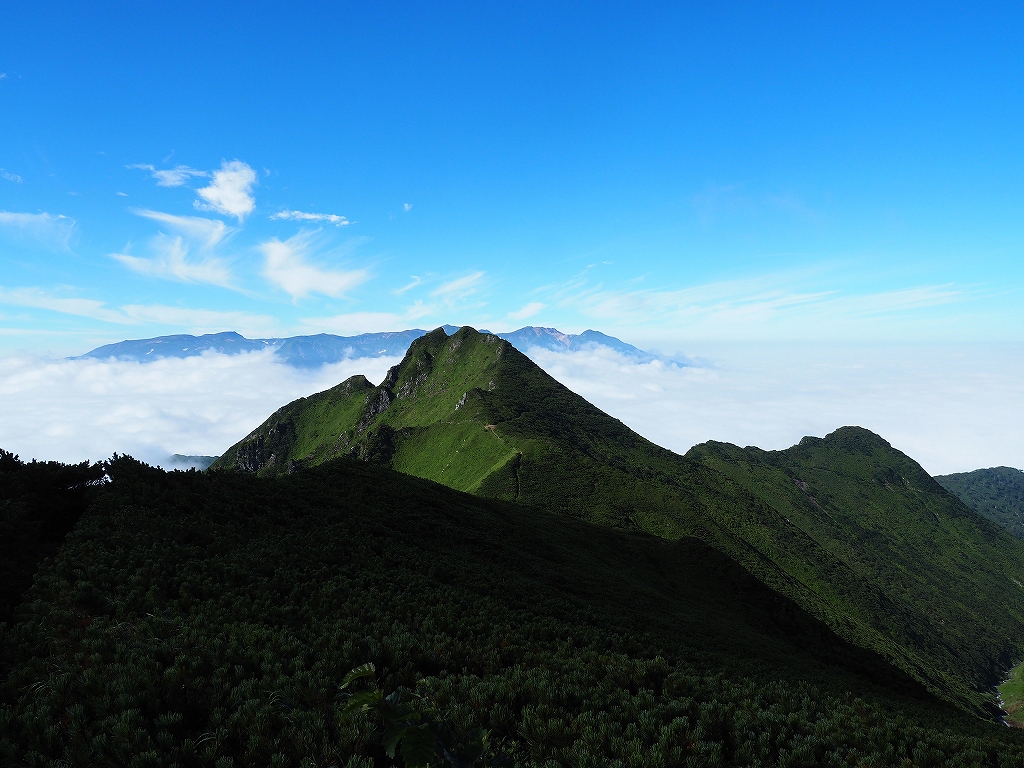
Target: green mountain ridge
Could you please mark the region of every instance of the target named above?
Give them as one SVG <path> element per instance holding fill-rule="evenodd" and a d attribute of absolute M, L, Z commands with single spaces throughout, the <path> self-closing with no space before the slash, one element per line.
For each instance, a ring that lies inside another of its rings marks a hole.
<path fill-rule="evenodd" d="M 362 376 L 285 406 L 212 465 L 264 475 L 286 474 L 342 456 L 366 460 L 481 496 L 501 499 L 626 530 L 640 530 L 668 539 L 697 537 L 725 553 L 767 585 L 790 598 L 850 642 L 879 653 L 941 695 L 977 712 L 994 710 L 990 687 L 1024 649 L 1024 557 L 1020 544 L 942 488 L 913 461 L 867 430 L 847 426 L 822 439 L 809 438 L 789 450 L 772 452 L 713 443 L 697 446 L 682 456 L 654 445 L 558 383 L 506 342 L 464 327 L 450 337 L 440 328 L 414 342 L 403 361 L 376 388 Z"/>
<path fill-rule="evenodd" d="M 991 520 L 1008 531 L 1018 539 L 1024 539 L 1024 470 L 1008 467 L 996 467 L 936 477 L 936 481 L 981 515 Z"/>

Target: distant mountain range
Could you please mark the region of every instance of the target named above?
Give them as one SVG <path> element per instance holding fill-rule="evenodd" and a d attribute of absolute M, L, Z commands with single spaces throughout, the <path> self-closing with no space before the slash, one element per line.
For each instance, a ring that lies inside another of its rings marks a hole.
<path fill-rule="evenodd" d="M 285 363 L 300 368 L 313 368 L 347 359 L 403 355 L 414 340 L 428 334 L 424 329 L 412 329 L 400 331 L 361 334 L 354 336 L 319 334 L 282 338 L 248 339 L 232 331 L 197 336 L 182 334 L 137 340 L 127 340 L 98 347 L 77 358 L 112 359 L 147 362 L 165 358 L 185 358 L 211 352 L 231 355 L 270 349 Z M 570 352 L 599 347 L 610 349 L 635 362 L 644 363 L 660 360 L 678 365 L 690 365 L 686 360 L 670 359 L 646 352 L 618 339 L 593 330 L 587 330 L 580 334 L 566 334 L 556 329 L 528 326 L 512 332 L 495 334 L 523 352 L 533 348 Z M 444 325 L 446 334 L 454 334 L 459 327 Z"/>

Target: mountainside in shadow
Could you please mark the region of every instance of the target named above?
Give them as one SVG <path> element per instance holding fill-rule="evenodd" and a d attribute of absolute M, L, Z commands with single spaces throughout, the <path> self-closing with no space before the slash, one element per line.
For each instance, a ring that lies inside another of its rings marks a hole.
<path fill-rule="evenodd" d="M 1021 545 L 940 487 L 914 462 L 865 429 L 844 428 L 823 439 L 809 439 L 789 451 L 767 452 L 714 443 L 696 447 L 683 456 L 656 446 L 562 386 L 502 339 L 464 327 L 450 337 L 440 328 L 417 340 L 378 387 L 358 375 L 327 391 L 286 405 L 219 459 L 212 469 L 236 469 L 263 475 L 285 474 L 341 456 L 363 459 L 482 496 L 503 499 L 621 529 L 640 530 L 670 539 L 697 537 L 725 553 L 772 588 L 794 600 L 845 639 L 878 652 L 942 695 L 979 712 L 995 706 L 989 687 L 1024 650 L 1024 552 Z"/>
<path fill-rule="evenodd" d="M 981 515 L 995 522 L 1019 539 L 1024 539 L 1024 470 L 1008 467 L 997 467 L 935 477 L 936 481 Z"/>
<path fill-rule="evenodd" d="M 89 488 L 89 508 L 55 557 L 42 565 L 14 623 L 0 633 L 0 764 L 37 766 L 152 765 L 494 766 L 619 765 L 634 768 L 681 766 L 1018 765 L 1024 758 L 1024 734 L 979 720 L 939 701 L 876 655 L 851 645 L 706 543 L 687 537 L 675 541 L 599 526 L 517 504 L 475 497 L 374 465 L 341 459 L 295 475 L 262 479 L 237 473 L 162 472 L 121 456 L 102 466 L 110 482 Z M 350 671 L 372 662 L 372 677 L 349 686 Z"/>
<path fill-rule="evenodd" d="M 88 494 L 90 487 L 102 481 L 103 467 L 87 462 L 71 465 L 54 462 L 22 462 L 18 456 L 0 449 L 0 627 L 8 621 L 23 592 L 27 590 L 40 563 L 58 552 L 65 537 L 85 511 L 89 502 Z"/>

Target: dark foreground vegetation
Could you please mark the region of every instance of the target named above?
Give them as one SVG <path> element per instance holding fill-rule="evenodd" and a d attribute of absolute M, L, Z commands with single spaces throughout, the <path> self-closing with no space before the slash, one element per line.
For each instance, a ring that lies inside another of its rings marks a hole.
<path fill-rule="evenodd" d="M 66 536 L 84 511 L 88 502 L 87 492 L 89 487 L 99 482 L 103 476 L 103 466 L 86 462 L 70 466 L 57 462 L 23 462 L 12 453 L 0 449 L 0 623 L 9 620 L 12 611 L 29 585 L 39 564 L 44 558 L 55 554 Z"/>
<path fill-rule="evenodd" d="M 20 766 L 303 766 L 435 765 L 610 766 L 828 765 L 1024 766 L 1024 735 L 942 703 L 874 654 L 853 647 L 715 550 L 692 537 L 671 542 L 468 495 L 369 464 L 339 460 L 290 476 L 263 479 L 232 473 L 165 473 L 122 457 L 104 466 L 111 482 L 84 490 L 90 505 L 55 556 L 42 564 L 11 625 L 1 626 L 4 675 L 0 696 L 0 764 Z M 379 705 L 386 695 L 399 715 L 404 740 L 395 745 L 395 723 Z M 354 680 L 349 672 L 369 662 L 373 672 Z"/>

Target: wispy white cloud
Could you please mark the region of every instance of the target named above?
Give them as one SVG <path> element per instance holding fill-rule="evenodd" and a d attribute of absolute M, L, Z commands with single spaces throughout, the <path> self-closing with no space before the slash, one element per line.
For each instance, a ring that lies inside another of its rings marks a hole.
<path fill-rule="evenodd" d="M 340 227 L 347 226 L 351 223 L 346 219 L 346 217 L 334 214 L 312 213 L 297 211 L 290 211 L 286 210 L 275 213 L 269 217 L 273 220 L 291 220 L 315 222 L 326 222 Z"/>
<path fill-rule="evenodd" d="M 130 304 L 119 308 L 123 315 L 135 323 L 171 326 L 192 333 L 204 333 L 234 330 L 245 336 L 256 337 L 274 335 L 280 332 L 278 321 L 272 316 L 245 312 L 210 310 L 154 304 L 150 305 Z"/>
<path fill-rule="evenodd" d="M 403 206 L 403 211 L 406 213 L 410 212 L 414 206 L 410 203 L 404 203 Z"/>
<path fill-rule="evenodd" d="M 21 176 L 8 171 L 4 168 L 0 168 L 0 177 L 8 181 L 15 183 L 22 183 L 23 181 Z"/>
<path fill-rule="evenodd" d="M 255 199 L 251 190 L 258 182 L 258 176 L 255 170 L 245 162 L 235 160 L 223 162 L 221 168 L 212 173 L 212 181 L 208 186 L 198 189 L 197 193 L 205 202 L 195 201 L 196 209 L 211 211 L 236 217 L 240 221 L 255 209 Z"/>
<path fill-rule="evenodd" d="M 434 305 L 427 305 L 421 300 L 416 300 L 413 304 L 408 307 L 406 311 L 405 316 L 411 320 L 416 320 L 423 317 L 427 317 L 437 311 L 438 307 Z"/>
<path fill-rule="evenodd" d="M 71 315 L 85 317 L 109 323 L 131 323 L 130 319 L 123 314 L 107 308 L 104 302 L 85 298 L 54 295 L 35 287 L 5 288 L 0 286 L 0 303 L 17 306 L 40 309 Z"/>
<path fill-rule="evenodd" d="M 188 260 L 189 248 L 182 237 L 157 236 L 150 245 L 158 255 L 147 258 L 138 257 L 123 253 L 115 253 L 110 256 L 136 273 L 152 277 L 197 283 L 205 283 L 230 288 L 234 287 L 230 270 L 218 259 L 212 258 L 197 262 Z"/>
<path fill-rule="evenodd" d="M 541 302 L 534 301 L 527 304 L 519 310 L 508 314 L 508 318 L 516 320 L 523 320 L 535 315 L 545 308 L 547 305 Z"/>
<path fill-rule="evenodd" d="M 478 271 L 443 283 L 429 292 L 432 300 L 428 303 L 419 298 L 405 310 L 405 317 L 409 320 L 415 320 L 426 317 L 432 317 L 447 323 L 451 318 L 452 312 L 457 311 L 463 312 L 470 306 L 477 308 L 484 306 L 483 302 L 477 301 L 469 306 L 466 301 L 477 293 L 484 280 L 486 272 Z M 418 285 L 421 279 L 414 276 L 413 282 L 395 292 L 400 294 Z"/>
<path fill-rule="evenodd" d="M 225 225 L 222 221 L 192 216 L 179 216 L 151 210 L 139 209 L 133 213 L 164 225 L 167 229 L 178 234 L 173 236 L 161 233 L 151 239 L 149 246 L 154 255 L 149 257 L 140 257 L 125 253 L 113 253 L 111 257 L 137 273 L 157 278 L 197 283 L 206 283 L 229 288 L 235 288 L 232 274 L 226 262 L 215 253 L 215 248 L 236 231 Z"/>
<path fill-rule="evenodd" d="M 395 290 L 394 293 L 398 294 L 402 294 L 411 289 L 419 285 L 422 281 L 419 276 L 411 276 L 411 281 L 407 284 L 400 288 Z"/>
<path fill-rule="evenodd" d="M 159 325 L 173 327 L 179 331 L 202 333 L 213 331 L 235 330 L 245 335 L 257 336 L 276 333 L 280 330 L 276 319 L 267 315 L 233 311 L 221 311 L 153 304 L 127 304 L 116 308 L 94 299 L 71 296 L 45 291 L 37 287 L 7 288 L 0 286 L 0 304 L 46 310 L 62 314 L 88 318 L 106 323 L 121 325 Z"/>
<path fill-rule="evenodd" d="M 821 338 L 831 336 L 854 337 L 858 332 L 884 332 L 887 322 L 911 318 L 931 308 L 955 304 L 971 298 L 971 291 L 949 284 L 916 286 L 904 289 L 854 293 L 828 288 L 828 276 L 787 273 L 710 283 L 677 290 L 610 288 L 579 278 L 559 286 L 550 286 L 543 290 L 559 306 L 574 310 L 593 320 L 619 327 L 652 329 L 653 335 L 693 338 Z"/>
<path fill-rule="evenodd" d="M 69 250 L 70 241 L 75 232 L 76 224 L 74 220 L 66 216 L 47 213 L 28 213 L 0 211 L 0 228 L 17 238 L 32 241 L 45 247 L 60 250 Z"/>
<path fill-rule="evenodd" d="M 311 257 L 324 258 L 330 254 L 317 253 L 316 239 L 313 233 L 302 232 L 284 241 L 275 238 L 260 245 L 265 258 L 263 274 L 266 279 L 291 295 L 294 300 L 315 294 L 338 298 L 342 297 L 349 291 L 369 279 L 369 272 L 365 269 L 342 270 L 325 268 L 310 262 Z"/>
<path fill-rule="evenodd" d="M 455 279 L 445 283 L 432 291 L 430 295 L 448 302 L 453 302 L 465 299 L 476 293 L 485 276 L 485 272 L 479 271 L 460 278 Z"/>
<path fill-rule="evenodd" d="M 128 197 L 129 196 L 128 194 L 121 191 L 119 191 L 115 194 L 118 196 L 124 197 Z"/>
<path fill-rule="evenodd" d="M 157 182 L 157 186 L 168 187 L 177 187 L 186 185 L 191 177 L 210 177 L 209 173 L 205 171 L 196 169 L 183 165 L 179 165 L 171 169 L 158 169 L 150 164 L 132 164 L 125 167 L 128 168 L 148 171 Z"/>
<path fill-rule="evenodd" d="M 218 220 L 194 216 L 180 216 L 147 209 L 133 209 L 133 213 L 142 217 L 158 222 L 198 243 L 207 248 L 212 248 L 237 231 Z"/>
<path fill-rule="evenodd" d="M 304 328 L 314 332 L 328 332 L 346 336 L 377 332 L 404 330 L 409 319 L 393 313 L 371 312 L 354 312 L 327 317 L 318 317 L 304 318 L 300 321 Z"/>

